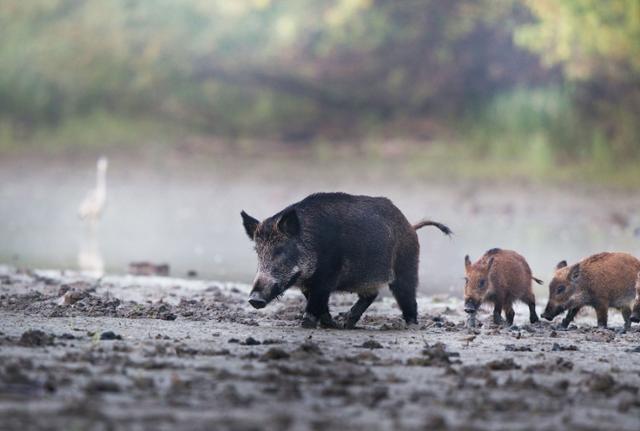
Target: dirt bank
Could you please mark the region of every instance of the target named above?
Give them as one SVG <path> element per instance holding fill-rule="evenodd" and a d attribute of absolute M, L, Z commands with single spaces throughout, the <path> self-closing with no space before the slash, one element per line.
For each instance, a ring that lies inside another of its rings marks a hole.
<path fill-rule="evenodd" d="M 516 328 L 490 326 L 487 313 L 481 314 L 482 329 L 466 329 L 459 299 L 427 296 L 419 299 L 421 330 L 404 330 L 397 307 L 389 297 L 376 302 L 366 314 L 358 330 L 304 330 L 298 326 L 303 302 L 301 294 L 291 291 L 282 300 L 259 312 L 246 305 L 247 285 L 176 279 L 109 276 L 99 280 L 51 271 L 22 271 L 0 268 L 0 429 L 227 429 L 231 430 L 344 429 L 595 429 L 640 430 L 640 327 L 621 335 L 613 330 L 597 330 L 592 314 L 581 315 L 570 331 L 559 331 L 550 323 L 527 325 L 525 308 L 516 308 Z M 346 295 L 333 297 L 333 314 L 346 311 L 355 298 Z M 610 324 L 621 327 L 621 318 L 615 313 Z"/>

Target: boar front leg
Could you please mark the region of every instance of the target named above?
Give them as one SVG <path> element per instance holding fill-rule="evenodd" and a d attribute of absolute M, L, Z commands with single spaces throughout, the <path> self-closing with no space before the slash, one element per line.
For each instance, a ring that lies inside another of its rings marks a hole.
<path fill-rule="evenodd" d="M 607 328 L 608 320 L 608 307 L 604 305 L 600 304 L 595 307 L 596 308 L 597 322 L 599 328 Z"/>
<path fill-rule="evenodd" d="M 505 314 L 508 327 L 513 325 L 515 313 L 513 309 L 512 304 L 508 303 L 506 304 L 505 305 Z"/>
<path fill-rule="evenodd" d="M 502 323 L 502 319 L 501 315 L 502 311 L 502 305 L 500 302 L 496 302 L 494 306 L 493 315 L 493 321 L 496 325 L 500 325 Z"/>
<path fill-rule="evenodd" d="M 302 327 L 307 328 L 316 328 L 319 322 L 321 326 L 331 328 L 337 328 L 338 326 L 330 315 L 328 303 L 331 291 L 328 289 L 320 287 L 321 288 L 311 287 L 309 290 L 308 300 L 302 322 Z"/>
<path fill-rule="evenodd" d="M 363 314 L 366 310 L 374 301 L 378 295 L 376 292 L 375 294 L 366 296 L 360 295 L 358 300 L 352 307 L 348 313 L 344 325 L 344 329 L 353 329 Z"/>
<path fill-rule="evenodd" d="M 561 326 L 566 329 L 573 320 L 579 311 L 580 311 L 581 307 L 576 307 L 569 309 L 569 310 L 563 321 L 562 319 Z"/>
<path fill-rule="evenodd" d="M 624 330 L 626 331 L 630 329 L 631 327 L 631 322 L 630 318 L 631 312 L 631 308 L 627 306 L 626 307 L 622 307 L 620 310 L 624 321 Z"/>

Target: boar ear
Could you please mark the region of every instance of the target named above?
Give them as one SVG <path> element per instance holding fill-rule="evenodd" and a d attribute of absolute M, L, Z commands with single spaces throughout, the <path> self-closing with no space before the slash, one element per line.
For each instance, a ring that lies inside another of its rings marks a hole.
<path fill-rule="evenodd" d="M 491 257 L 488 262 L 487 269 L 488 272 L 491 268 L 494 262 L 494 257 Z"/>
<path fill-rule="evenodd" d="M 470 258 L 469 255 L 466 255 L 464 260 L 465 264 L 465 269 L 468 270 L 470 268 L 471 264 Z"/>
<path fill-rule="evenodd" d="M 283 213 L 277 223 L 277 229 L 289 236 L 295 236 L 299 233 L 300 229 L 300 225 L 299 220 L 297 213 L 295 209 L 289 209 Z"/>
<path fill-rule="evenodd" d="M 259 221 L 249 215 L 245 212 L 241 210 L 241 216 L 243 221 L 243 225 L 246 233 L 250 239 L 254 239 L 255 232 L 259 223 Z"/>
<path fill-rule="evenodd" d="M 580 266 L 579 264 L 575 264 L 571 269 L 568 276 L 570 281 L 576 281 L 580 276 Z"/>
<path fill-rule="evenodd" d="M 556 269 L 560 269 L 566 267 L 567 265 L 567 264 L 566 260 L 563 260 L 561 261 L 557 264 Z"/>

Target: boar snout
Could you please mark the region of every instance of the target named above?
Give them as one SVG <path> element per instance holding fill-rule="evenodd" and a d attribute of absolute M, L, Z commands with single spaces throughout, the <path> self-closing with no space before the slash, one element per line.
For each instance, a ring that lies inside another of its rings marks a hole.
<path fill-rule="evenodd" d="M 563 307 L 557 306 L 552 306 L 548 304 L 545 309 L 544 312 L 540 315 L 545 319 L 550 321 L 552 320 L 558 315 L 564 311 Z"/>
<path fill-rule="evenodd" d="M 476 312 L 478 307 L 477 303 L 472 299 L 466 299 L 464 305 L 464 309 L 465 313 L 471 314 Z"/>
<path fill-rule="evenodd" d="M 248 301 L 254 308 L 259 309 L 264 308 L 267 304 L 267 303 L 266 299 L 264 299 L 261 293 L 262 292 L 254 291 L 250 294 L 250 296 Z"/>

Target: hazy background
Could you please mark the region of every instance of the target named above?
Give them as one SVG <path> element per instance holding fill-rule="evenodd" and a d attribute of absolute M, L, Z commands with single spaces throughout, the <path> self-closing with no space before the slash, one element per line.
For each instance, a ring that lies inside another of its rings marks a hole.
<path fill-rule="evenodd" d="M 285 0 L 177 1 L 3 0 L 0 4 L 0 263 L 29 267 L 78 268 L 78 252 L 90 248 L 101 257 L 108 272 L 125 272 L 130 261 L 168 262 L 178 277 L 193 269 L 202 277 L 250 282 L 256 265 L 252 248 L 242 229 L 239 214 L 241 208 L 262 219 L 310 192 L 335 190 L 389 196 L 413 222 L 427 216 L 450 225 L 457 234 L 450 241 L 435 230 L 422 230 L 421 284 L 426 292 L 460 292 L 464 254 L 474 257 L 494 246 L 515 248 L 528 258 L 536 274 L 546 280 L 558 259 L 574 260 L 605 249 L 640 253 L 640 3 L 634 0 L 500 1 Z M 93 236 L 75 214 L 84 196 L 95 184 L 95 161 L 101 154 L 109 157 L 107 208 Z"/>

